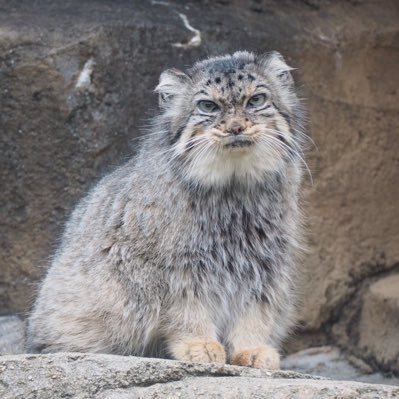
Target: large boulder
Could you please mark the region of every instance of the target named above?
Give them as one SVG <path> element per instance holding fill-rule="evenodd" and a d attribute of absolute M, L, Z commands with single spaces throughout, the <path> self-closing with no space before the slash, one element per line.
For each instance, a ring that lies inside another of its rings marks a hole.
<path fill-rule="evenodd" d="M 300 349 L 312 343 L 334 342 L 366 358 L 373 366 L 397 369 L 396 363 L 381 357 L 379 351 L 386 341 L 372 328 L 370 305 L 375 300 L 365 294 L 370 284 L 399 270 L 399 230 L 397 205 L 399 201 L 399 100 L 397 66 L 399 62 L 399 13 L 396 0 L 372 1 L 234 1 L 142 2 L 136 1 L 96 2 L 39 0 L 34 2 L 12 2 L 0 0 L 0 183 L 2 191 L 0 209 L 0 313 L 27 312 L 33 300 L 37 283 L 45 272 L 65 220 L 74 204 L 99 177 L 133 154 L 148 117 L 155 112 L 157 100 L 152 92 L 161 71 L 169 66 L 183 67 L 204 56 L 246 49 L 258 52 L 278 49 L 297 70 L 296 77 L 307 103 L 310 132 L 315 144 L 308 157 L 315 184 L 306 183 L 304 208 L 309 224 L 309 250 L 304 260 L 306 286 L 301 317 L 303 330 L 287 348 Z M 386 322 L 388 336 L 394 340 L 398 333 Z M 393 312 L 381 303 L 379 312 Z M 361 316 L 363 332 L 356 322 Z"/>
<path fill-rule="evenodd" d="M 4 399 L 32 399 L 36 398 L 45 399 L 70 398 L 77 399 L 95 398 L 100 399 L 159 398 L 263 398 L 287 399 L 294 398 L 319 399 L 337 397 L 341 399 L 379 398 L 388 397 L 393 399 L 399 397 L 399 387 L 329 380 L 287 371 L 266 371 L 226 365 L 185 363 L 176 361 L 107 355 L 88 355 L 68 353 L 50 355 L 21 355 L 0 357 L 0 396 Z"/>

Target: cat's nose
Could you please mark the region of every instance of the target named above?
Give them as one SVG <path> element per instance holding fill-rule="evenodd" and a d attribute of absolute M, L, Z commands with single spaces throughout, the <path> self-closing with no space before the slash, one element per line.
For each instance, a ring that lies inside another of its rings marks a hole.
<path fill-rule="evenodd" d="M 245 125 L 243 122 L 236 120 L 234 120 L 228 125 L 226 129 L 228 133 L 232 134 L 237 135 L 241 133 L 245 130 Z"/>

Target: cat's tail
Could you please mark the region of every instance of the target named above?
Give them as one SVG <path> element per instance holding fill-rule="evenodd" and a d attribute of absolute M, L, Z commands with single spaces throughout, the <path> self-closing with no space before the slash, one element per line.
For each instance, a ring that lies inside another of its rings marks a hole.
<path fill-rule="evenodd" d="M 0 316 L 0 355 L 4 355 L 19 354 L 26 353 L 25 342 L 26 342 L 25 331 L 25 322 L 17 316 L 13 315 L 11 316 Z"/>

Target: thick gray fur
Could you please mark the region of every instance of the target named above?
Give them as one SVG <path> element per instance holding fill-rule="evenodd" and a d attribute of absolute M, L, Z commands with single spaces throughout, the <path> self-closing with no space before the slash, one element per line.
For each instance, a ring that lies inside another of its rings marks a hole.
<path fill-rule="evenodd" d="M 199 339 L 214 341 L 223 345 L 228 359 L 241 349 L 267 345 L 277 348 L 294 322 L 297 286 L 297 256 L 300 249 L 301 217 L 298 205 L 304 135 L 301 125 L 301 107 L 294 90 L 289 68 L 277 52 L 259 57 L 247 52 L 238 52 L 230 56 L 211 58 L 196 64 L 186 72 L 168 70 L 161 75 L 159 87 L 161 112 L 144 140 L 137 156 L 101 180 L 77 206 L 66 226 L 60 245 L 44 280 L 29 320 L 28 333 L 29 350 L 36 352 L 75 351 L 196 359 L 182 344 Z M 248 149 L 231 148 L 207 139 L 216 131 L 225 134 L 231 120 L 244 118 L 250 126 L 260 126 L 253 145 Z M 265 86 L 268 103 L 265 111 L 247 111 L 241 96 L 255 85 Z M 221 103 L 218 115 L 204 115 L 196 108 L 198 92 Z M 262 139 L 268 134 L 274 139 Z"/>

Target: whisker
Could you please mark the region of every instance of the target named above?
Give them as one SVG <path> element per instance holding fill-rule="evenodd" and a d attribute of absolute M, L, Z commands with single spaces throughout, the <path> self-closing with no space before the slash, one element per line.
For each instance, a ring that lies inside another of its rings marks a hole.
<path fill-rule="evenodd" d="M 290 143 L 288 144 L 295 146 L 297 150 L 301 152 L 302 155 L 303 153 L 303 151 L 300 145 L 294 140 L 290 139 L 290 133 L 286 132 L 282 132 L 274 129 L 269 128 L 265 128 L 266 132 L 270 132 L 284 139 Z"/>
<path fill-rule="evenodd" d="M 313 179 L 312 176 L 310 169 L 307 164 L 303 157 L 301 156 L 299 152 L 292 148 L 287 145 L 276 138 L 272 136 L 264 136 L 263 139 L 267 140 L 271 140 L 278 146 L 282 149 L 289 155 L 289 151 L 294 151 L 295 155 L 297 155 L 305 167 L 307 171 L 310 178 L 311 184 L 314 185 Z"/>
<path fill-rule="evenodd" d="M 197 152 L 194 157 L 190 161 L 189 159 L 190 165 L 190 172 L 196 167 L 199 161 L 203 156 L 205 154 L 208 152 L 208 157 L 209 155 L 209 151 L 210 147 L 211 147 L 209 142 L 203 142 L 205 143 L 201 146 L 197 146 L 200 148 L 197 151 Z"/>
<path fill-rule="evenodd" d="M 307 134 L 303 131 L 299 130 L 294 131 L 302 137 L 305 141 L 309 141 L 314 147 L 317 150 L 315 151 L 319 151 L 319 150 L 316 144 L 312 138 Z M 267 130 L 282 134 L 286 137 L 292 136 L 292 133 L 288 132 L 284 132 L 269 128 L 266 128 Z M 299 146 L 299 144 L 295 142 L 295 140 L 294 139 L 295 144 Z"/>
<path fill-rule="evenodd" d="M 273 154 L 278 157 L 281 156 L 281 151 L 277 151 L 277 149 L 280 150 L 282 150 L 289 158 L 293 163 L 295 161 L 291 154 L 287 152 L 285 148 L 277 146 L 276 146 L 274 142 L 270 142 L 264 139 L 261 142 L 268 152 L 271 151 L 272 151 Z"/>

